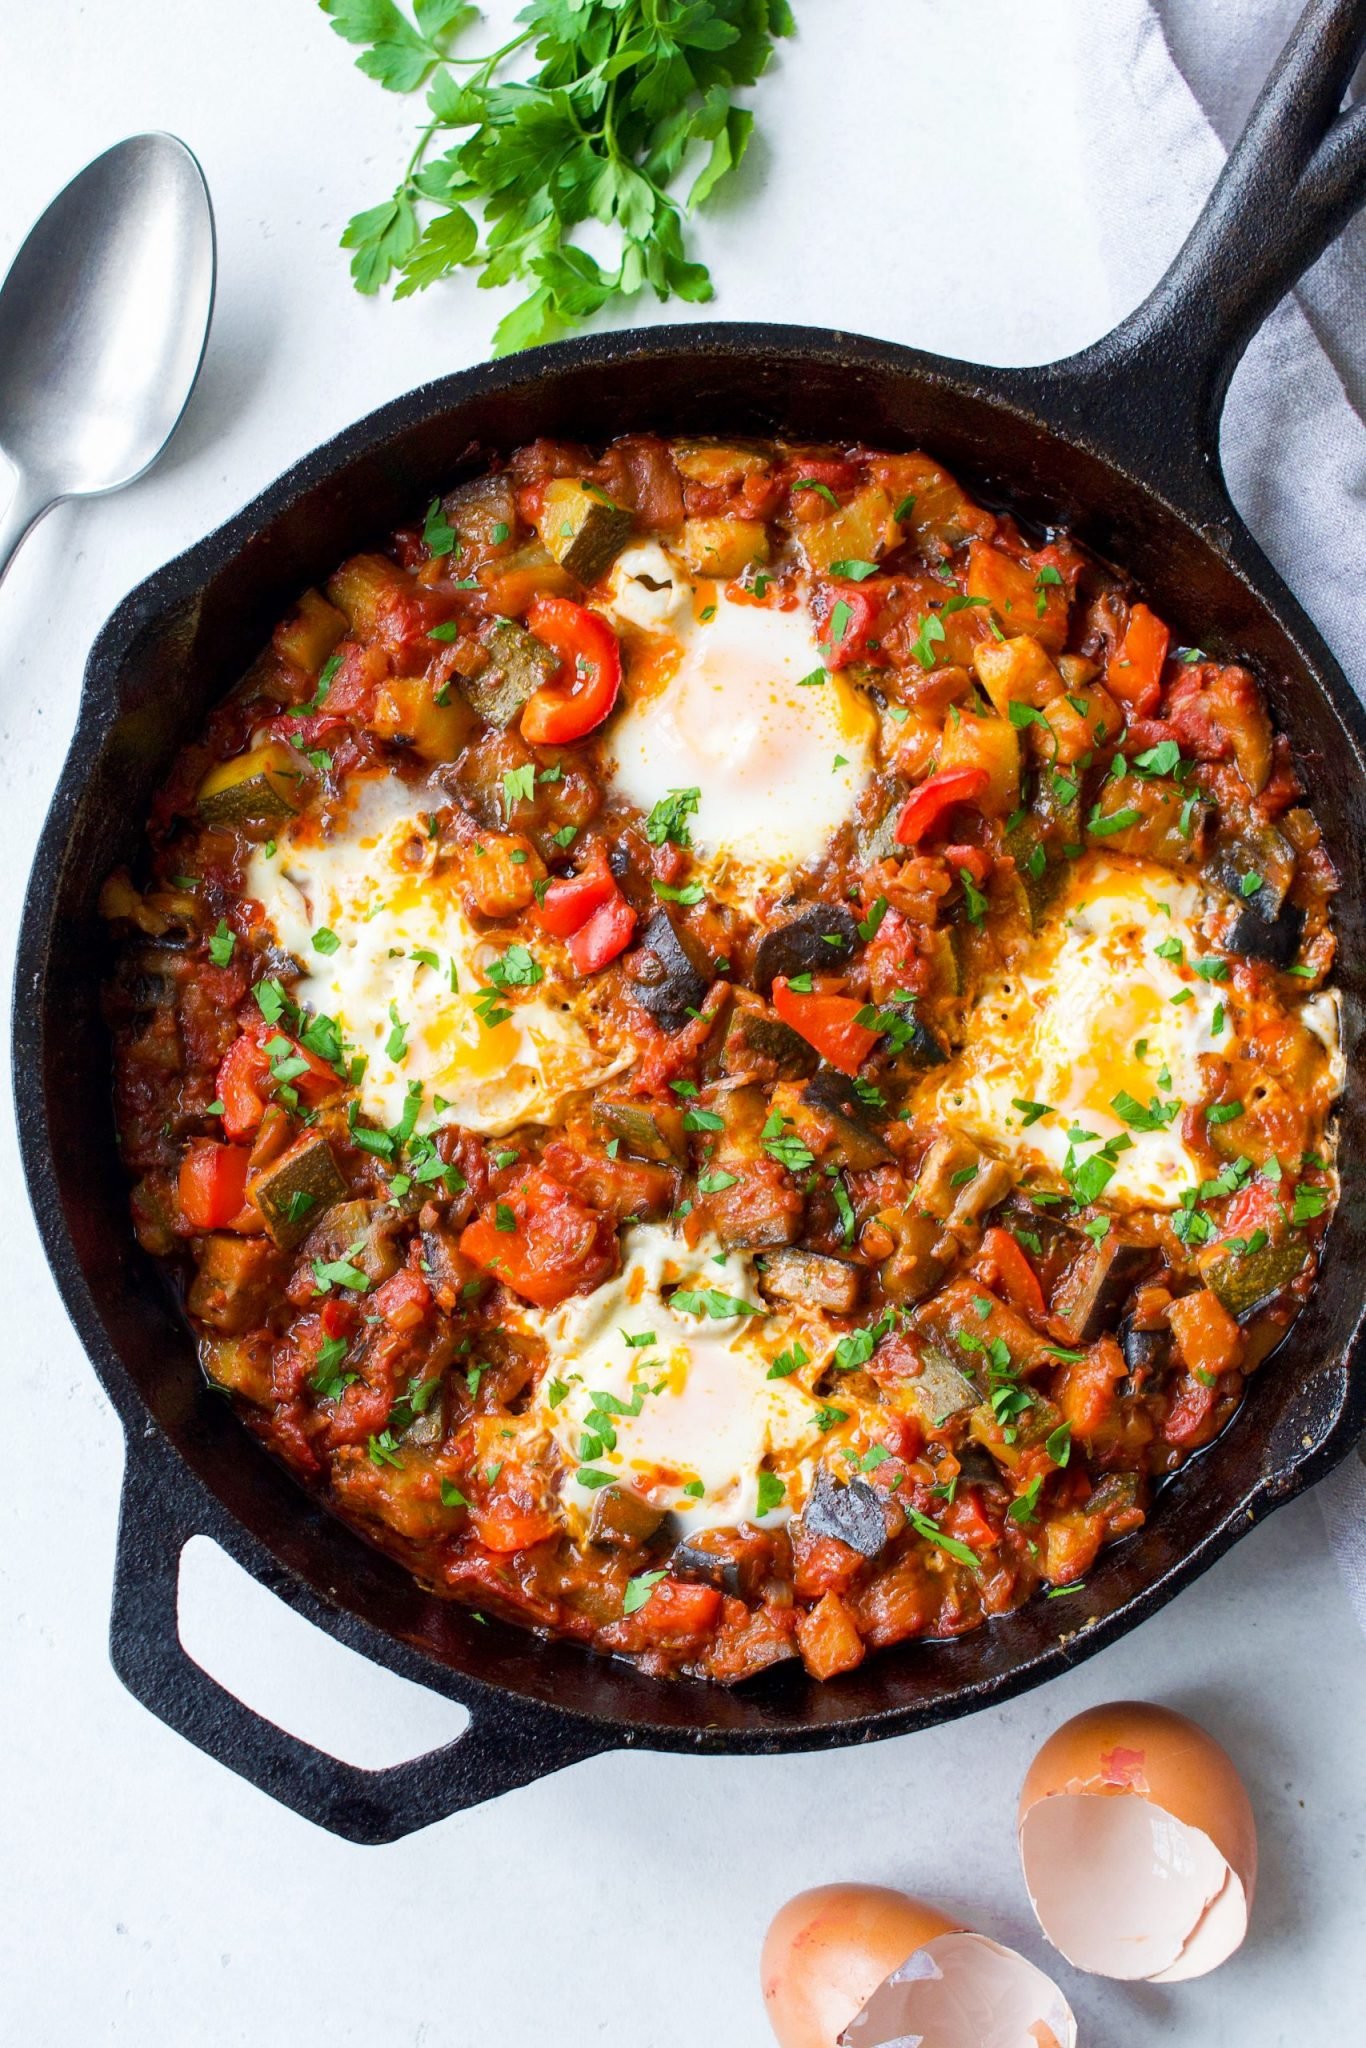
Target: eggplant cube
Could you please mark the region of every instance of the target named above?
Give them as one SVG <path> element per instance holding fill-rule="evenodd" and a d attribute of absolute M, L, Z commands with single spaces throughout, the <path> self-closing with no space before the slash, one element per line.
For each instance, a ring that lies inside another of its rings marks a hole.
<path fill-rule="evenodd" d="M 802 1516 L 803 1526 L 809 1534 L 836 1538 L 869 1559 L 882 1552 L 890 1539 L 887 1513 L 881 1495 L 865 1480 L 857 1476 L 845 1485 L 836 1479 L 828 1464 L 821 1464 Z"/>

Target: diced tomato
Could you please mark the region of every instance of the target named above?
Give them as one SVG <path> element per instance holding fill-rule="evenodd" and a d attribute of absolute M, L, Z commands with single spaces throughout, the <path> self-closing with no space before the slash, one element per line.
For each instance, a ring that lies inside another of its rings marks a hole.
<path fill-rule="evenodd" d="M 463 1231 L 459 1244 L 463 1255 L 538 1307 L 553 1307 L 576 1291 L 589 1291 L 606 1277 L 616 1258 L 616 1237 L 609 1219 L 587 1207 L 548 1173 L 536 1168 L 502 1200 L 485 1208 Z"/>
<path fill-rule="evenodd" d="M 876 1042 L 879 1034 L 856 1021 L 864 1007 L 857 999 L 818 991 L 805 992 L 794 988 L 787 979 L 779 977 L 773 984 L 772 1003 L 779 1017 L 812 1045 L 828 1063 L 851 1077 L 856 1074 Z"/>
<path fill-rule="evenodd" d="M 554 936 L 567 940 L 584 925 L 592 914 L 618 893 L 616 882 L 599 847 L 595 846 L 595 860 L 577 875 L 556 879 L 549 884 L 535 912 L 536 917 L 543 929 Z"/>
<path fill-rule="evenodd" d="M 931 777 L 912 792 L 901 812 L 895 831 L 896 843 L 913 846 L 925 838 L 947 811 L 957 805 L 972 803 L 986 791 L 990 779 L 986 770 L 980 768 L 947 769 Z"/>
<path fill-rule="evenodd" d="M 823 501 L 820 493 L 810 490 L 809 485 L 819 484 L 836 493 L 855 490 L 860 473 L 855 463 L 837 458 L 796 457 L 791 462 L 784 479 L 796 505 L 803 499 L 815 499 L 819 506 Z"/>
<path fill-rule="evenodd" d="M 1209 1384 L 1192 1373 L 1185 1373 L 1177 1381 L 1169 1410 L 1161 1432 L 1163 1441 L 1183 1448 L 1197 1448 L 1213 1436 L 1213 1413 L 1218 1396 L 1218 1382 L 1211 1377 Z"/>
<path fill-rule="evenodd" d="M 472 1526 L 480 1542 L 489 1550 L 498 1554 L 511 1554 L 559 1535 L 561 1527 L 556 1516 L 543 1508 L 524 1508 L 511 1498 L 497 1497 L 486 1506 L 473 1508 L 471 1516 Z"/>
<path fill-rule="evenodd" d="M 243 1034 L 229 1049 L 219 1067 L 216 1080 L 217 1096 L 223 1105 L 223 1125 L 229 1139 L 240 1139 L 251 1135 L 259 1126 L 267 1105 L 270 1083 L 269 1059 L 255 1039 Z"/>
<path fill-rule="evenodd" d="M 405 1267 L 385 1281 L 372 1297 L 371 1308 L 396 1331 L 407 1332 L 418 1327 L 430 1311 L 432 1304 L 431 1292 L 423 1275 Z"/>
<path fill-rule="evenodd" d="M 837 1592 L 829 1591 L 809 1610 L 799 1615 L 796 1625 L 797 1640 L 805 1666 L 813 1677 L 823 1680 L 854 1668 L 863 1661 L 866 1651 L 851 1612 Z"/>
<path fill-rule="evenodd" d="M 939 1519 L 946 1533 L 969 1546 L 980 1556 L 999 1545 L 1000 1533 L 982 1512 L 975 1489 L 968 1487 L 957 1492 L 954 1501 L 944 1509 Z"/>
<path fill-rule="evenodd" d="M 883 606 L 885 587 L 859 585 L 850 581 L 822 585 L 816 594 L 813 608 L 820 630 L 820 644 L 827 670 L 836 671 L 857 660 L 869 658 L 869 641 Z"/>
<path fill-rule="evenodd" d="M 953 874 L 961 876 L 961 872 L 965 867 L 977 886 L 984 885 L 992 871 L 993 861 L 991 854 L 985 848 L 969 844 L 947 843 L 942 849 L 942 857 Z"/>
<path fill-rule="evenodd" d="M 1126 1373 L 1125 1359 L 1113 1339 L 1103 1338 L 1084 1353 L 1083 1357 L 1066 1365 L 1053 1389 L 1053 1396 L 1070 1426 L 1074 1438 L 1085 1441 L 1099 1434 L 1113 1413 L 1116 1401 L 1116 1386 Z"/>
<path fill-rule="evenodd" d="M 533 693 L 522 712 L 521 733 L 532 744 L 563 744 L 582 738 L 605 720 L 616 701 L 622 678 L 620 645 L 609 624 L 597 614 L 564 597 L 542 597 L 532 604 L 526 619 L 533 634 L 559 656 L 561 665 L 556 677 Z"/>
<path fill-rule="evenodd" d="M 636 913 L 615 887 L 613 896 L 595 909 L 584 924 L 568 939 L 567 946 L 578 976 L 585 977 L 597 972 L 622 953 L 630 942 L 636 926 Z"/>
<path fill-rule="evenodd" d="M 722 1593 L 710 1586 L 666 1578 L 655 1586 L 648 1600 L 633 1618 L 649 1641 L 669 1641 L 709 1634 L 722 1619 L 723 1605 Z"/>
<path fill-rule="evenodd" d="M 1026 1313 L 1042 1317 L 1046 1311 L 1045 1299 L 1040 1282 L 1016 1238 L 1008 1231 L 998 1226 L 993 1226 L 984 1233 L 976 1270 L 990 1269 L 1013 1304 Z"/>
<path fill-rule="evenodd" d="M 1140 716 L 1150 716 L 1160 699 L 1162 673 L 1169 645 L 1169 628 L 1144 604 L 1138 603 L 1131 608 L 1124 637 L 1107 662 L 1106 685 L 1110 692 Z"/>
<path fill-rule="evenodd" d="M 179 1173 L 178 1196 L 180 1208 L 188 1226 L 197 1232 L 226 1228 L 244 1206 L 249 1152 L 243 1147 L 206 1140 L 194 1143 L 184 1156 Z"/>

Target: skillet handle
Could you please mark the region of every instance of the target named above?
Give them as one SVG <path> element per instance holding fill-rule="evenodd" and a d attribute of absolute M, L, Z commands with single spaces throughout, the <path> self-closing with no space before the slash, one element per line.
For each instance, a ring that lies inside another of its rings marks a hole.
<path fill-rule="evenodd" d="M 1150 467 L 1155 438 L 1176 448 L 1193 435 L 1204 453 L 1217 451 L 1219 418 L 1232 374 L 1257 328 L 1366 201 L 1366 102 L 1340 112 L 1349 83 L 1366 46 L 1366 0 L 1308 0 L 1207 202 L 1169 269 L 1149 297 L 1097 345 L 1055 367 L 1060 385 L 1090 386 L 1097 404 L 1076 407 L 1104 443 L 1133 438 L 1133 454 Z"/>
<path fill-rule="evenodd" d="M 372 1771 L 342 1762 L 289 1734 L 238 1700 L 189 1657 L 180 1640 L 177 1613 L 180 1552 L 204 1519 L 190 1502 L 191 1487 L 158 1436 L 130 1440 L 122 1494 L 112 1601 L 110 1644 L 113 1669 L 134 1697 L 161 1721 L 251 1784 L 318 1826 L 359 1845 L 387 1844 L 613 1745 L 550 1711 L 498 1695 L 482 1698 L 462 1735 L 440 1748 L 392 1767 Z"/>

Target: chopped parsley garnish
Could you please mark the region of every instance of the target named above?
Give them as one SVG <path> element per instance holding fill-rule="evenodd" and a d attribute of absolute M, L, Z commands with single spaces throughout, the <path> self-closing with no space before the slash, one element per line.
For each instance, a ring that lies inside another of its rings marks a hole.
<path fill-rule="evenodd" d="M 786 1497 L 785 1483 L 774 1474 L 762 1469 L 758 1475 L 756 1514 L 760 1520 L 782 1504 Z"/>
<path fill-rule="evenodd" d="M 629 1615 L 636 1612 L 649 1601 L 656 1587 L 667 1575 L 665 1569 L 657 1568 L 637 1575 L 628 1580 L 623 1597 L 623 1615 Z"/>
<path fill-rule="evenodd" d="M 653 806 L 646 821 L 645 832 L 650 845 L 659 845 L 670 842 L 682 848 L 689 848 L 692 844 L 688 819 L 696 814 L 700 801 L 700 787 L 691 787 L 671 790 Z"/>
<path fill-rule="evenodd" d="M 435 497 L 429 506 L 424 524 L 423 539 L 433 557 L 447 555 L 454 551 L 457 541 L 457 534 L 446 518 L 440 497 Z"/>
<path fill-rule="evenodd" d="M 669 1305 L 675 1312 L 720 1320 L 744 1316 L 762 1316 L 765 1311 L 753 1304 L 715 1289 L 694 1289 L 678 1288 L 671 1295 Z"/>
<path fill-rule="evenodd" d="M 831 563 L 829 573 L 832 577 L 861 582 L 877 573 L 878 566 L 875 562 L 857 559 L 849 559 Z"/>
<path fill-rule="evenodd" d="M 794 1341 L 790 1348 L 782 1351 L 769 1367 L 766 1377 L 770 1379 L 782 1379 L 788 1377 L 810 1363 L 809 1356 L 799 1341 Z"/>
<path fill-rule="evenodd" d="M 217 967 L 227 967 L 232 959 L 235 946 L 235 937 L 224 919 L 220 919 L 214 933 L 208 941 L 208 948 L 211 959 Z"/>
<path fill-rule="evenodd" d="M 945 1551 L 950 1557 L 976 1571 L 981 1570 L 981 1559 L 967 1544 L 945 1533 L 931 1518 L 911 1508 L 907 1513 L 910 1524 L 922 1539 Z"/>

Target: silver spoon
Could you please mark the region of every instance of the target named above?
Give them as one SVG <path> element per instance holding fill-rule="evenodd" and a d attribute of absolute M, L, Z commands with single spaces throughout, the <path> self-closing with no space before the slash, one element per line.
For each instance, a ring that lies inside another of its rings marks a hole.
<path fill-rule="evenodd" d="M 58 195 L 31 230 L 0 289 L 0 451 L 15 471 L 13 497 L 0 518 L 0 580 L 24 537 L 50 508 L 63 499 L 112 492 L 135 480 L 157 460 L 185 408 L 203 359 L 214 295 L 215 243 L 210 199 L 200 167 L 185 145 L 166 133 L 149 133 L 124 140 L 93 161 Z"/>

